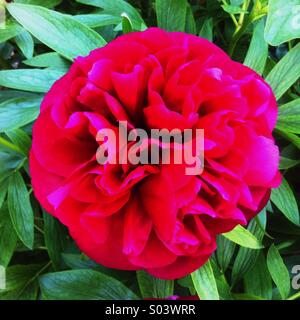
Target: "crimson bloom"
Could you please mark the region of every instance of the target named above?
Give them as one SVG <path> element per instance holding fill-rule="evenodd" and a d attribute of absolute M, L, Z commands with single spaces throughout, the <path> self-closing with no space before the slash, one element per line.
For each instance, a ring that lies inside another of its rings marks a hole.
<path fill-rule="evenodd" d="M 271 188 L 279 185 L 280 177 L 278 170 L 279 154 L 272 135 L 277 115 L 276 100 L 269 85 L 255 72 L 239 63 L 233 61 L 220 49 L 205 39 L 178 32 L 171 33 L 155 28 L 121 36 L 104 47 L 93 51 L 86 57 L 78 57 L 66 75 L 55 83 L 42 102 L 40 114 L 33 127 L 33 142 L 30 158 L 30 168 L 34 193 L 44 208 L 68 227 L 70 233 L 82 251 L 97 262 L 107 267 L 128 270 L 144 269 L 154 276 L 164 279 L 173 279 L 187 275 L 204 264 L 216 248 L 216 235 L 232 230 L 238 224 L 244 225 L 264 207 L 269 197 Z M 117 129 L 118 121 L 127 121 L 131 128 L 156 129 L 204 129 L 205 139 L 205 167 L 202 175 L 190 176 L 185 174 L 185 166 L 172 164 L 150 165 L 99 164 L 96 160 L 96 152 L 99 145 L 96 138 L 97 132 L 103 128 Z"/>

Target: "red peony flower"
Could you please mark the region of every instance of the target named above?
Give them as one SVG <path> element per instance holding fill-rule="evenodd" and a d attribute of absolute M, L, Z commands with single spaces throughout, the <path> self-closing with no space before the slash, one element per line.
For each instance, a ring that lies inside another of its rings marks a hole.
<path fill-rule="evenodd" d="M 269 197 L 271 188 L 279 185 L 280 177 L 278 170 L 279 154 L 271 133 L 275 125 L 277 114 L 277 105 L 271 89 L 260 76 L 248 68 L 231 60 L 222 50 L 205 39 L 182 33 L 168 33 L 155 27 L 144 31 L 121 36 L 103 48 L 95 50 L 86 57 L 78 57 L 67 74 L 54 84 L 42 103 L 40 114 L 33 127 L 33 142 L 30 159 L 30 168 L 34 193 L 45 209 L 69 228 L 70 233 L 82 251 L 99 263 L 110 268 L 132 270 L 145 269 L 154 276 L 165 279 L 179 278 L 188 274 L 204 264 L 216 248 L 216 235 L 229 231 L 239 224 L 244 225 L 264 207 Z M 154 165 L 98 164 L 96 154 L 99 143 L 96 138 L 97 132 L 103 128 L 117 129 L 118 121 L 127 121 L 131 128 L 202 129 L 205 135 L 205 171 L 199 176 L 185 175 L 185 165 L 166 164 Z"/>

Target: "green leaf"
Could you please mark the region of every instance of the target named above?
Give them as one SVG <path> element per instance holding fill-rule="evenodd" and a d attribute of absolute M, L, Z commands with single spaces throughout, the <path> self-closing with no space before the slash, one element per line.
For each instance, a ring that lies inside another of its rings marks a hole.
<path fill-rule="evenodd" d="M 259 249 L 263 248 L 262 242 L 258 240 L 251 232 L 240 225 L 237 225 L 233 230 L 227 233 L 224 233 L 223 236 L 236 243 L 244 247 L 254 249 Z"/>
<path fill-rule="evenodd" d="M 241 6 L 239 5 L 243 4 L 244 0 L 230 0 L 230 4 L 236 6 Z"/>
<path fill-rule="evenodd" d="M 109 14 L 84 14 L 80 15 L 76 15 L 72 18 L 87 26 L 91 28 L 101 27 L 103 26 L 112 25 L 116 25 L 122 22 L 122 17 Z"/>
<path fill-rule="evenodd" d="M 290 280 L 289 273 L 281 257 L 279 252 L 275 246 L 274 243 L 269 249 L 267 256 L 267 265 L 272 278 L 278 289 L 282 298 L 282 299 L 286 299 L 288 297 L 290 290 Z"/>
<path fill-rule="evenodd" d="M 126 13 L 122 13 L 122 28 L 123 34 L 125 34 L 129 33 L 133 31 L 133 27 L 130 19 L 127 15 Z"/>
<path fill-rule="evenodd" d="M 206 39 L 210 41 L 213 41 L 213 22 L 212 18 L 208 18 L 210 19 L 205 19 L 204 23 L 203 24 L 199 33 L 199 36 Z"/>
<path fill-rule="evenodd" d="M 135 30 L 144 30 L 145 28 L 145 23 L 137 10 L 127 2 L 122 0 L 113 0 L 115 1 L 107 0 L 76 0 L 76 2 L 93 6 L 98 7 L 103 9 L 102 14 L 106 14 L 120 18 L 123 13 L 127 14 L 127 15 L 130 19 L 132 23 L 134 31 Z"/>
<path fill-rule="evenodd" d="M 25 30 L 23 31 L 15 37 L 15 41 L 17 45 L 20 49 L 26 58 L 28 59 L 32 58 L 34 49 L 34 42 L 30 33 Z"/>
<path fill-rule="evenodd" d="M 280 170 L 284 169 L 288 169 L 293 167 L 299 164 L 300 162 L 300 160 L 297 160 L 286 158 L 282 156 L 281 155 L 280 160 L 279 168 Z"/>
<path fill-rule="evenodd" d="M 57 53 L 55 52 L 49 52 L 51 53 L 47 53 L 39 55 L 38 55 L 28 60 L 23 61 L 23 63 L 29 66 L 36 67 L 44 68 L 63 69 L 67 69 L 69 68 L 69 64 L 67 60 L 66 60 Z"/>
<path fill-rule="evenodd" d="M 0 290 L 0 300 L 36 300 L 38 293 L 38 283 L 37 279 L 38 275 L 44 271 L 47 265 L 35 264 L 30 264 L 26 265 L 16 265 L 6 268 L 6 290 Z"/>
<path fill-rule="evenodd" d="M 256 260 L 255 264 L 251 270 L 247 272 L 244 278 L 245 282 L 245 289 L 248 294 L 264 298 L 264 299 L 271 300 L 272 298 L 272 280 L 269 273 L 264 255 L 262 252 L 261 252 Z"/>
<path fill-rule="evenodd" d="M 223 10 L 228 13 L 234 15 L 234 14 L 247 13 L 247 11 L 238 6 L 225 4 L 226 5 L 222 5 Z"/>
<path fill-rule="evenodd" d="M 276 128 L 281 129 L 279 130 L 295 133 L 300 133 L 300 99 L 296 99 L 284 105 L 280 106 L 278 118 Z"/>
<path fill-rule="evenodd" d="M 129 300 L 135 300 L 139 298 L 129 289 L 116 279 L 110 277 L 95 271 L 85 269 L 83 270 L 75 270 L 53 273 L 49 273 L 40 277 L 40 285 L 44 298 L 51 300 L 118 300 L 122 299 Z"/>
<path fill-rule="evenodd" d="M 0 210 L 6 197 L 8 185 L 8 181 L 4 179 L 0 181 Z M 1 225 L 1 221 L 0 219 L 0 223 Z M 0 264 L 1 266 L 1 262 Z"/>
<path fill-rule="evenodd" d="M 231 291 L 231 288 L 227 282 L 226 278 L 223 272 L 223 270 L 220 270 L 220 269 L 215 258 L 215 253 L 210 260 L 211 265 L 215 279 L 217 286 L 219 296 L 220 300 L 231 300 L 233 299 Z"/>
<path fill-rule="evenodd" d="M 296 135 L 292 133 L 277 129 L 277 131 L 280 135 L 286 139 L 291 142 L 300 150 L 300 138 Z"/>
<path fill-rule="evenodd" d="M 185 32 L 191 34 L 196 34 L 196 23 L 191 6 L 188 3 L 187 6 L 187 10 L 185 24 Z"/>
<path fill-rule="evenodd" d="M 33 5 L 42 6 L 48 8 L 54 8 L 52 7 L 56 6 L 62 2 L 62 0 L 15 0 L 14 2 L 18 3 L 29 4 Z"/>
<path fill-rule="evenodd" d="M 174 289 L 174 281 L 172 280 L 163 280 L 153 277 L 144 271 L 137 271 L 137 278 L 140 290 L 143 298 L 159 298 L 161 299 L 169 297 L 173 295 Z"/>
<path fill-rule="evenodd" d="M 40 96 L 38 94 L 24 91 L 12 90 L 0 90 L 0 103 L 4 102 L 7 100 L 9 100 L 15 98 L 32 97 L 36 97 Z"/>
<path fill-rule="evenodd" d="M 53 217 L 49 214 L 43 211 L 44 225 L 44 234 L 45 244 L 47 248 L 48 253 L 55 271 L 62 269 L 62 253 L 66 246 L 67 233 L 64 227 L 60 224 L 58 220 Z"/>
<path fill-rule="evenodd" d="M 69 268 L 74 269 L 94 269 L 98 271 L 101 271 L 96 269 L 99 267 L 102 267 L 96 263 L 83 254 L 63 253 L 62 254 L 62 258 L 64 262 Z"/>
<path fill-rule="evenodd" d="M 218 263 L 223 272 L 225 272 L 228 267 L 235 250 L 236 245 L 235 244 L 235 243 L 227 239 L 221 235 L 220 234 L 217 238 L 217 248 L 216 255 Z"/>
<path fill-rule="evenodd" d="M 12 130 L 19 128 L 35 120 L 39 113 L 39 108 L 41 100 L 40 98 L 34 98 L 28 97 L 26 98 L 17 98 L 9 100 L 0 104 L 0 132 Z"/>
<path fill-rule="evenodd" d="M 288 52 L 277 64 L 271 71 L 266 78 L 266 80 L 272 87 L 277 99 L 280 99 L 285 92 L 299 79 L 300 75 L 300 64 L 298 63 L 300 59 L 300 42 Z"/>
<path fill-rule="evenodd" d="M 12 225 L 7 206 L 6 204 L 1 207 L 0 205 L 0 265 L 6 267 L 9 263 L 15 249 L 17 241 L 17 236 Z M 4 192 L 3 187 L 7 188 L 7 183 L 6 181 L 4 182 L 0 182 L 0 193 Z M 6 189 L 5 192 L 6 194 Z"/>
<path fill-rule="evenodd" d="M 8 4 L 7 7 L 11 15 L 27 30 L 38 39 L 46 45 L 67 58 L 71 60 L 78 56 L 84 56 L 88 55 L 90 51 L 106 44 L 105 40 L 97 33 L 69 16 L 47 9 L 41 7 L 21 4 Z"/>
<path fill-rule="evenodd" d="M 192 280 L 191 275 L 188 275 L 184 277 L 177 280 L 177 283 L 181 286 L 187 288 L 191 291 L 191 290 L 195 292 L 193 294 L 197 293 L 196 292 L 194 288 L 194 286 Z"/>
<path fill-rule="evenodd" d="M 33 248 L 34 234 L 34 218 L 33 213 L 30 202 L 29 194 L 24 181 L 20 173 L 16 172 L 9 177 L 8 194 L 8 205 L 9 211 L 14 228 L 18 236 L 25 246 L 31 249 Z"/>
<path fill-rule="evenodd" d="M 25 156 L 28 156 L 31 145 L 31 140 L 30 138 L 24 130 L 20 129 L 16 129 L 6 132 L 6 134 L 10 139 L 13 143 L 15 145 L 20 149 Z M 0 115 L 1 117 L 1 113 Z"/>
<path fill-rule="evenodd" d="M 289 41 L 293 39 L 300 38 L 300 4 L 299 0 L 269 0 L 269 6 L 267 22 L 265 30 L 265 38 L 268 43 L 274 46 L 278 46 L 282 43 Z"/>
<path fill-rule="evenodd" d="M 222 276 L 216 277 L 216 282 L 220 298 L 220 300 L 233 300 L 233 299 L 230 286 L 228 284 L 224 275 L 220 275 Z"/>
<path fill-rule="evenodd" d="M 219 300 L 219 296 L 216 282 L 213 271 L 209 260 L 202 267 L 192 273 L 191 275 L 194 286 L 198 295 L 201 300 Z"/>
<path fill-rule="evenodd" d="M 6 152 L 14 154 L 16 154 L 19 156 L 21 156 L 25 159 L 24 155 L 21 149 L 16 145 L 7 140 L 4 136 L 5 135 L 0 135 L 0 150 Z M 2 180 L 1 178 L 3 177 L 1 177 L 0 180 Z"/>
<path fill-rule="evenodd" d="M 188 8 L 186 0 L 156 0 L 155 3 L 156 7 L 157 21 L 158 27 L 159 27 L 168 31 L 185 31 L 186 18 L 187 14 L 187 8 Z"/>
<path fill-rule="evenodd" d="M 282 213 L 284 214 L 287 219 L 296 225 L 300 226 L 300 221 L 299 212 L 296 200 L 292 190 L 289 185 L 286 179 L 282 178 L 282 182 L 280 186 L 277 188 L 272 190 L 271 196 L 271 200 Z"/>
<path fill-rule="evenodd" d="M 24 156 L 20 154 L 15 152 L 11 152 L 11 150 L 5 150 L 1 145 L 0 148 L 0 182 L 1 182 L 6 178 L 10 176 L 24 161 Z"/>
<path fill-rule="evenodd" d="M 248 50 L 244 63 L 247 66 L 251 68 L 257 72 L 257 73 L 262 74 L 264 70 L 266 63 L 268 55 L 268 45 L 265 41 L 263 35 L 264 24 L 264 20 L 260 20 L 255 26 L 249 49 Z"/>
<path fill-rule="evenodd" d="M 14 22 L 8 21 L 10 22 L 6 22 L 5 27 L 4 29 L 0 28 L 0 43 L 4 42 L 12 38 L 13 38 L 22 32 L 22 27 L 17 24 Z"/>
<path fill-rule="evenodd" d="M 22 90 L 36 92 L 47 92 L 51 87 L 55 81 L 62 77 L 64 73 L 62 71 L 56 70 L 31 69 L 18 69 L 16 70 L 4 70 L 0 71 L 0 85 L 5 87 Z"/>
<path fill-rule="evenodd" d="M 251 300 L 249 301 L 254 300 L 264 300 L 263 298 L 258 296 L 242 293 L 238 294 L 235 294 L 233 295 L 236 301 L 237 300 L 247 300 L 245 301 Z"/>
<path fill-rule="evenodd" d="M 239 250 L 233 265 L 232 272 L 232 282 L 235 283 L 255 265 L 257 258 L 260 252 L 259 250 L 254 250 L 249 248 L 241 247 Z M 256 237 L 261 242 L 265 234 L 266 220 L 266 210 L 264 209 L 257 217 L 251 220 L 248 226 L 247 230 Z"/>
<path fill-rule="evenodd" d="M 122 283 L 128 282 L 129 283 L 133 283 L 131 282 L 135 280 L 135 275 L 133 272 L 127 271 L 123 271 L 115 269 L 107 268 L 101 265 L 100 265 L 93 261 L 82 253 L 81 254 L 67 253 L 62 253 L 62 257 L 63 261 L 69 268 L 74 269 L 92 269 L 101 273 L 122 281 Z"/>

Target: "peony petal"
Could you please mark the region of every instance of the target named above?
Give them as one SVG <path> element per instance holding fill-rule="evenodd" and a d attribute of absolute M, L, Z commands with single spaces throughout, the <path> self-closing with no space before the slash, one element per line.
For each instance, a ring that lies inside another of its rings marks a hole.
<path fill-rule="evenodd" d="M 152 222 L 146 211 L 144 209 L 140 199 L 140 195 L 135 195 L 128 204 L 125 209 L 124 230 L 124 245 L 123 252 L 127 255 L 132 256 L 136 256 L 140 254 L 144 249 L 150 236 L 150 233 L 152 229 Z"/>
<path fill-rule="evenodd" d="M 137 256 L 130 256 L 129 259 L 130 262 L 139 267 L 146 268 L 152 268 L 163 267 L 172 264 L 176 259 L 176 255 L 169 251 L 160 240 L 158 240 L 157 236 L 152 232 L 150 236 L 146 246 L 142 252 Z"/>

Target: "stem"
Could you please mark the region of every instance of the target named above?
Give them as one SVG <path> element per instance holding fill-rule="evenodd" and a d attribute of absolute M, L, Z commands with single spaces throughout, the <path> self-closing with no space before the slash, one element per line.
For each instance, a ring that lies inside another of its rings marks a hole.
<path fill-rule="evenodd" d="M 48 249 L 44 246 L 39 246 L 41 247 L 38 247 L 35 249 L 47 251 Z"/>
<path fill-rule="evenodd" d="M 235 16 L 232 14 L 230 14 L 231 19 L 232 17 L 233 23 L 234 23 L 236 27 L 238 27 L 238 23 Z M 225 1 L 227 0 L 222 0 L 222 1 L 224 5 L 228 5 L 229 4 Z"/>
<path fill-rule="evenodd" d="M 242 27 L 237 28 L 233 35 L 232 39 L 229 45 L 228 52 L 229 55 L 232 56 L 236 46 L 238 42 L 243 35 L 247 28 L 251 23 L 252 22 L 249 18 L 248 21 L 241 26 Z"/>
<path fill-rule="evenodd" d="M 241 27 L 243 24 L 245 16 L 245 12 L 242 12 L 240 15 L 238 23 L 239 26 Z M 242 7 L 242 10 L 247 11 L 248 8 L 250 3 L 250 0 L 245 0 Z"/>
<path fill-rule="evenodd" d="M 44 234 L 44 231 L 35 224 L 34 227 L 42 234 Z"/>
<path fill-rule="evenodd" d="M 247 20 L 245 24 L 244 22 L 245 18 L 245 12 L 242 12 L 240 15 L 239 19 L 238 24 L 234 33 L 231 41 L 229 47 L 228 52 L 231 57 L 237 44 L 237 43 L 242 36 L 251 22 L 250 16 Z M 244 0 L 243 4 L 242 9 L 246 11 L 248 9 L 250 2 L 250 0 Z"/>
<path fill-rule="evenodd" d="M 248 18 L 244 21 L 243 20 L 243 25 L 236 29 L 236 30 L 233 35 L 232 39 L 229 45 L 228 52 L 228 54 L 232 57 L 234 51 L 237 44 L 241 37 L 242 37 L 249 26 L 250 24 L 266 15 L 267 14 L 266 11 L 261 11 L 259 14 L 255 13 L 251 13 Z"/>
<path fill-rule="evenodd" d="M 228 52 L 230 56 L 232 56 L 236 46 L 241 37 L 242 37 L 247 29 L 251 23 L 257 20 L 266 15 L 268 11 L 267 7 L 262 8 L 258 10 L 255 6 L 251 12 L 249 16 L 245 19 L 246 15 L 246 12 L 242 12 L 240 15 L 237 28 L 236 29 L 229 45 Z M 251 1 L 249 0 L 245 0 L 242 9 L 245 11 L 247 11 Z"/>

